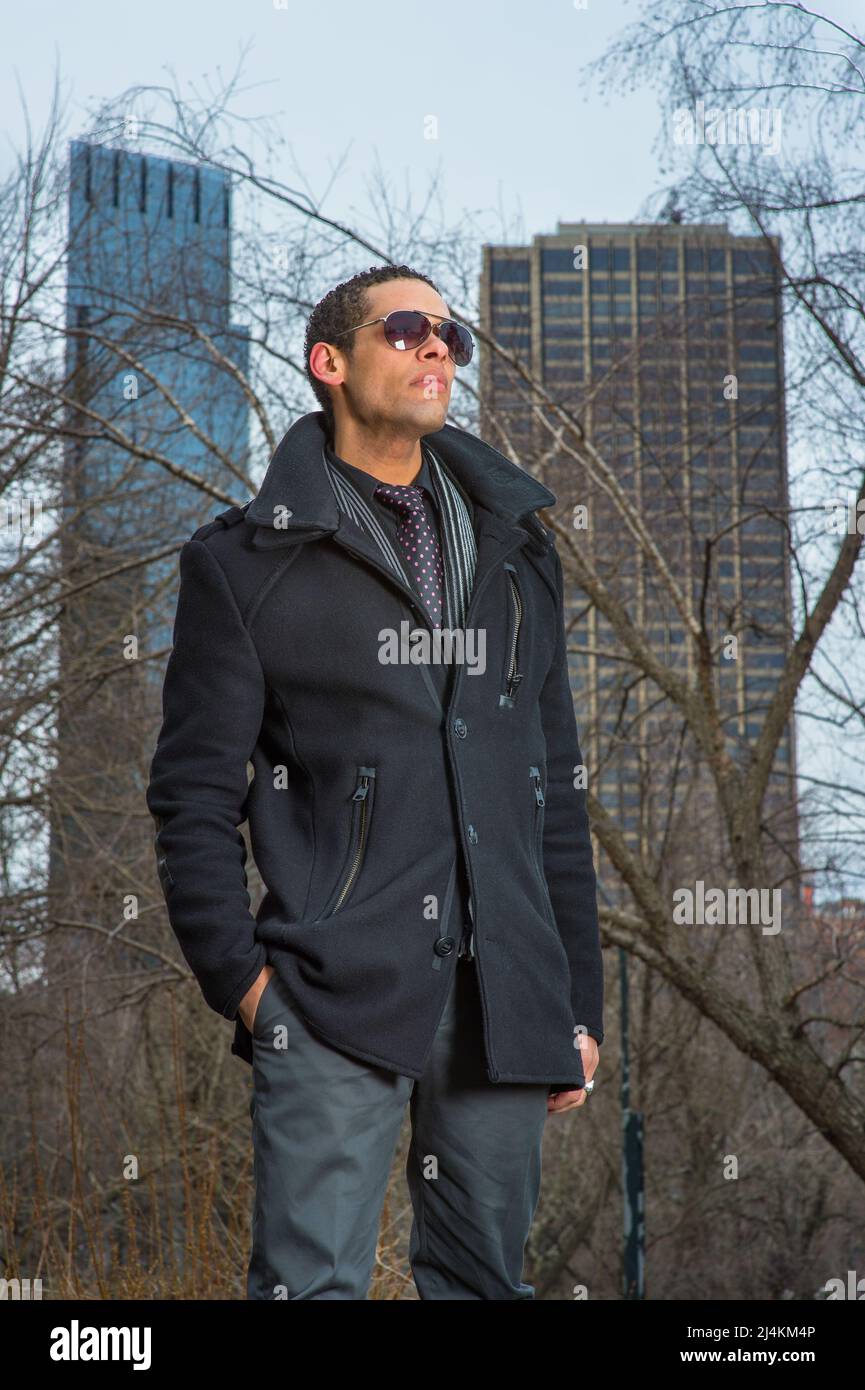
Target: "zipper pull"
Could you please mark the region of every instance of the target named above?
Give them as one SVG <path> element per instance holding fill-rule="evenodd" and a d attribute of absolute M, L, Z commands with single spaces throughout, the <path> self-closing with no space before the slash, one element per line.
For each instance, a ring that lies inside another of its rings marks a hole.
<path fill-rule="evenodd" d="M 511 697 L 517 685 L 522 681 L 523 677 L 522 673 L 515 672 L 513 675 L 508 678 L 506 690 L 507 695 Z"/>
<path fill-rule="evenodd" d="M 362 801 L 367 797 L 370 781 L 370 777 L 366 774 L 362 774 L 359 778 L 356 788 L 352 797 L 352 801 Z"/>
<path fill-rule="evenodd" d="M 545 801 L 541 785 L 541 779 L 538 769 L 532 767 L 531 773 L 534 786 L 536 801 L 538 807 L 544 807 Z"/>

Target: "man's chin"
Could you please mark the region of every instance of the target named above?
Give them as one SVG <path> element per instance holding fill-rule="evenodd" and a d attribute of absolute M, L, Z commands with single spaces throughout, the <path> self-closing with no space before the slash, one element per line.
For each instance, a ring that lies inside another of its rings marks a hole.
<path fill-rule="evenodd" d="M 418 437 L 438 431 L 446 422 L 447 414 L 447 404 L 445 400 L 422 399 L 408 400 L 402 398 L 392 402 L 390 411 L 379 415 L 379 426 L 384 429 Z"/>
<path fill-rule="evenodd" d="M 411 420 L 420 435 L 435 432 L 445 424 L 447 416 L 447 398 L 437 398 L 411 403 Z"/>

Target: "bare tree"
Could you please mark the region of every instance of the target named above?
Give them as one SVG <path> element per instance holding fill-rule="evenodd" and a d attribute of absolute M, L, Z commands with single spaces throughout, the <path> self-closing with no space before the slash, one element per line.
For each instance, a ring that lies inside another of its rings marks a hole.
<path fill-rule="evenodd" d="M 60 226 L 70 177 L 59 114 L 0 194 L 3 479 L 8 501 L 35 496 L 43 503 L 43 529 L 5 546 L 2 854 L 4 1027 L 20 1041 L 8 1079 L 14 1095 L 31 1094 L 34 1061 L 45 1061 L 33 1110 L 46 1211 L 29 1210 L 20 1246 L 36 1228 L 57 1269 L 71 1244 L 88 1274 L 71 1287 L 141 1289 L 147 1275 L 127 1219 L 137 1200 L 117 1158 L 131 1149 L 165 1204 L 157 1219 L 166 1241 L 153 1277 L 198 1298 L 223 1290 L 208 1272 L 217 1243 L 241 1259 L 246 1191 L 233 1186 L 247 1132 L 221 1021 L 173 1009 L 191 985 L 165 921 L 143 797 L 178 549 L 195 524 L 254 491 L 260 466 L 294 414 L 312 408 L 299 348 L 308 309 L 330 285 L 367 263 L 411 263 L 437 278 L 452 309 L 482 341 L 482 369 L 509 373 L 507 396 L 486 395 L 485 437 L 551 484 L 561 503 L 549 513 L 575 594 L 572 647 L 578 667 L 588 656 L 588 614 L 619 669 L 599 711 L 578 721 L 592 751 L 589 786 L 593 824 L 605 870 L 604 944 L 622 948 L 640 970 L 642 1045 L 634 1071 L 649 1104 L 668 1119 L 671 1091 L 680 1110 L 662 1202 L 677 1250 L 700 1258 L 723 1191 L 705 1156 L 739 1125 L 756 1125 L 755 1068 L 778 1082 L 758 1120 L 794 1145 L 818 1133 L 863 1177 L 861 918 L 823 924 L 811 918 L 778 937 L 685 936 L 672 920 L 671 889 L 693 874 L 728 873 L 740 887 L 851 879 L 862 803 L 857 783 L 806 771 L 804 798 L 779 775 L 777 754 L 795 713 L 842 732 L 852 769 L 861 759 L 861 700 L 833 633 L 861 636 L 859 532 L 832 533 L 828 503 L 850 488 L 861 498 L 861 204 L 833 147 L 766 173 L 749 147 L 703 149 L 676 182 L 676 205 L 689 217 L 725 216 L 762 236 L 783 292 L 792 450 L 808 445 L 794 481 L 796 504 L 780 513 L 752 491 L 682 507 L 683 446 L 653 437 L 630 392 L 635 372 L 658 386 L 658 429 L 666 428 L 662 382 L 682 349 L 682 319 L 673 313 L 590 382 L 576 408 L 559 397 L 525 354 L 491 335 L 477 299 L 478 247 L 491 230 L 465 216 L 448 225 L 434 183 L 420 209 L 397 205 L 380 170 L 371 189 L 368 227 L 328 213 L 331 188 L 288 187 L 267 169 L 279 132 L 267 119 L 245 128 L 233 112 L 238 76 L 201 98 L 184 99 L 175 88 L 131 90 L 95 112 L 86 142 L 100 150 L 168 158 L 200 188 L 232 190 L 231 293 L 226 295 L 225 239 L 204 240 L 168 281 L 147 238 L 117 252 L 146 268 L 80 319 L 68 314 L 67 281 L 87 226 Z M 722 640 L 777 621 L 760 610 L 758 585 L 745 585 L 732 612 L 716 568 L 729 532 L 757 519 L 775 527 L 795 579 L 789 612 L 776 616 L 789 653 L 759 709 L 732 723 L 723 687 Z M 579 1252 L 588 1248 L 614 1291 L 617 1210 L 597 1201 L 597 1171 L 578 1182 L 589 1202 L 574 1203 L 575 1135 L 550 1138 L 551 1174 L 531 1255 L 549 1294 L 580 1278 Z M 738 92 L 738 73 L 724 70 L 708 6 L 670 5 L 641 23 L 612 57 L 614 71 L 644 70 L 647 47 L 673 104 Z M 788 1212 L 774 1182 L 751 1192 L 742 1219 L 754 1233 L 753 1297 L 771 1281 L 795 1282 L 757 1251 L 758 1215 L 778 1234 L 773 1247 L 813 1252 L 818 1215 L 834 1198 L 813 1157 L 807 1212 Z M 738 63 L 743 34 L 789 84 L 808 36 L 800 7 L 738 6 L 743 20 L 721 55 Z M 638 834 L 630 834 L 600 789 L 624 748 L 638 749 L 641 774 Z M 402 1297 L 405 1211 L 387 1208 L 375 1296 Z M 609 1193 L 618 1183 L 618 1119 L 609 1109 L 589 1120 Z M 474 375 L 462 375 L 452 418 L 477 429 L 483 391 Z M 647 635 L 646 619 L 667 613 L 688 636 L 681 652 Z M 651 461 L 653 491 L 635 507 L 630 461 L 637 445 Z M 226 448 L 222 398 L 252 422 L 250 439 Z M 70 1133 L 49 1141 L 58 1078 L 72 1097 Z M 588 499 L 593 539 L 573 528 L 572 507 Z M 8 1153 L 25 1151 L 26 1106 L 21 1102 Z M 844 41 L 851 101 L 862 45 Z M 532 449 L 524 450 L 508 413 L 532 420 Z M 825 841 L 828 807 L 851 841 Z M 685 1275 L 671 1273 L 665 1291 L 688 1297 Z M 703 1291 L 730 1291 L 720 1270 Z M 787 23 L 786 48 L 765 26 Z M 728 425 L 701 439 L 708 451 Z"/>

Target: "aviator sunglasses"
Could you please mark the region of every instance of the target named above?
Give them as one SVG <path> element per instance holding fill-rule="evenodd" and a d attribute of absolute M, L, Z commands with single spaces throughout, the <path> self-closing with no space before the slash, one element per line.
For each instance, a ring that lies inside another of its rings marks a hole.
<path fill-rule="evenodd" d="M 426 342 L 432 332 L 436 334 L 446 346 L 450 357 L 457 366 L 466 366 L 472 358 L 474 342 L 468 330 L 453 320 L 446 319 L 435 325 L 423 312 L 410 310 L 395 310 L 384 316 L 356 326 L 337 335 L 337 339 L 360 328 L 380 322 L 384 323 L 384 336 L 389 345 L 399 351 L 413 351 Z"/>

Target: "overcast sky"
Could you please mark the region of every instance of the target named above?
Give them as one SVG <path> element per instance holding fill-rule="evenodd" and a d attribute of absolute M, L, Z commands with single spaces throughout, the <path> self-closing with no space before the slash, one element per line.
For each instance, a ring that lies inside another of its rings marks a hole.
<path fill-rule="evenodd" d="M 355 209 L 367 210 L 366 185 L 377 162 L 398 190 L 409 188 L 416 209 L 433 173 L 439 174 L 446 222 L 452 224 L 465 208 L 478 212 L 491 240 L 530 240 L 536 233 L 553 231 L 558 220 L 627 221 L 635 218 L 645 198 L 660 186 L 653 143 L 660 127 L 654 92 L 618 93 L 612 104 L 581 85 L 580 72 L 638 11 L 623 0 L 589 0 L 584 10 L 569 0 L 469 0 L 465 4 L 388 0 L 291 1 L 281 10 L 268 0 L 154 0 L 137 7 L 105 0 L 32 0 L 4 8 L 0 92 L 0 172 L 7 170 L 24 140 L 23 96 L 35 138 L 43 129 L 58 67 L 71 137 L 84 131 L 88 107 L 135 84 L 169 83 L 172 75 L 181 92 L 202 94 L 233 72 L 243 49 L 246 92 L 235 102 L 238 111 L 275 118 L 284 143 L 270 172 L 295 187 L 301 170 L 314 197 L 320 197 L 341 159 L 349 157 L 324 206 L 330 217 L 356 223 Z M 863 0 L 832 0 L 823 10 L 844 23 L 861 21 Z M 814 753 L 814 727 L 805 726 L 800 747 Z M 438 138 L 424 139 L 424 121 L 434 115 Z M 827 745 L 817 761 L 832 760 Z"/>
<path fill-rule="evenodd" d="M 23 135 L 22 91 L 34 130 L 43 129 L 57 61 L 69 115 L 69 135 L 83 130 L 88 100 L 115 95 L 134 83 L 165 83 L 171 68 L 181 89 L 205 92 L 219 69 L 228 76 L 246 44 L 244 111 L 275 115 L 286 141 L 280 177 L 290 177 L 292 156 L 319 194 L 346 150 L 350 158 L 326 204 L 334 217 L 365 203 L 364 188 L 376 158 L 396 181 L 423 195 L 430 171 L 440 171 L 448 217 L 468 208 L 499 213 L 512 230 L 517 217 L 524 237 L 554 229 L 557 219 L 629 220 L 656 183 L 651 145 L 658 126 L 655 98 L 645 91 L 607 104 L 594 94 L 588 103 L 578 72 L 636 11 L 621 0 L 589 0 L 585 11 L 564 0 L 420 4 L 415 0 L 333 0 L 327 4 L 294 3 L 276 10 L 271 0 L 152 0 L 140 7 L 118 5 L 115 0 L 28 0 L 28 4 L 4 7 L 1 92 L 4 168 Z M 438 139 L 424 139 L 424 118 L 437 119 Z"/>

